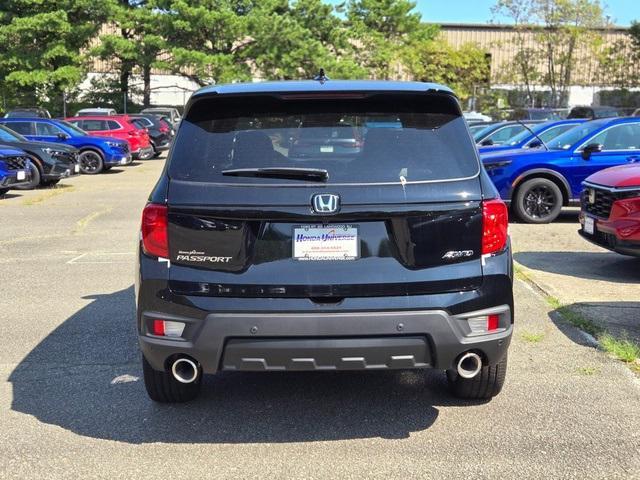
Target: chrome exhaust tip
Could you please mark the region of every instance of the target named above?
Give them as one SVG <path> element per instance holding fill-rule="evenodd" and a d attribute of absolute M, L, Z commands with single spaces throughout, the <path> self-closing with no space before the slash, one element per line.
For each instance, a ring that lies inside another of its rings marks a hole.
<path fill-rule="evenodd" d="M 178 358 L 172 365 L 171 370 L 172 374 L 175 379 L 180 382 L 186 384 L 192 383 L 197 380 L 199 373 L 199 366 L 192 360 L 185 357 Z"/>
<path fill-rule="evenodd" d="M 473 352 L 468 352 L 460 356 L 457 365 L 457 372 L 459 376 L 466 379 L 470 379 L 475 377 L 481 371 L 482 365 L 482 361 L 481 357 L 477 354 Z"/>

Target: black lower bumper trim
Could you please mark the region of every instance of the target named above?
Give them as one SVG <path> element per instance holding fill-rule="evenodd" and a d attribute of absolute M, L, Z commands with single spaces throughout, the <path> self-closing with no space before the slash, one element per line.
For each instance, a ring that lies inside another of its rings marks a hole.
<path fill-rule="evenodd" d="M 427 368 L 430 363 L 428 343 L 426 337 L 379 337 L 375 338 L 358 338 L 302 339 L 298 338 L 264 339 L 249 338 L 228 340 L 223 354 L 222 369 L 227 370 L 256 371 L 274 371 L 293 370 L 298 371 L 343 370 L 391 369 L 414 368 Z"/>

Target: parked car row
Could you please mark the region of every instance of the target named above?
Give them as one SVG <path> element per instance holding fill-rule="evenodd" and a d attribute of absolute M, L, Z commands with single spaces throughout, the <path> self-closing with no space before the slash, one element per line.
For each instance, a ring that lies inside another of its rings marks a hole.
<path fill-rule="evenodd" d="M 154 114 L 77 116 L 61 120 L 35 115 L 31 108 L 31 116 L 11 115 L 0 118 L 0 159 L 3 163 L 0 179 L 0 194 L 4 194 L 9 189 L 26 189 L 55 184 L 65 178 L 79 174 L 97 174 L 108 170 L 114 166 L 130 164 L 134 158 L 143 160 L 158 156 L 170 147 L 175 131 L 174 127 L 165 118 Z M 21 171 L 27 172 L 24 176 Z"/>
<path fill-rule="evenodd" d="M 529 125 L 522 123 L 523 128 L 521 132 L 497 145 L 488 146 L 481 141 L 478 147 L 484 166 L 503 199 L 508 202 L 514 215 L 526 223 L 549 223 L 557 218 L 563 206 L 574 204 L 593 205 L 586 210 L 583 219 L 586 235 L 594 235 L 594 225 L 602 223 L 604 229 L 610 214 L 621 213 L 611 205 L 618 200 L 626 200 L 623 206 L 626 232 L 640 231 L 640 225 L 629 220 L 628 215 L 637 216 L 640 211 L 640 204 L 629 203 L 628 196 L 638 196 L 638 185 L 624 185 L 624 192 L 619 191 L 620 185 L 611 183 L 611 177 L 587 178 L 609 167 L 640 163 L 640 117 L 614 117 L 588 121 L 581 120 L 567 120 Z M 583 190 L 590 181 L 603 188 L 588 187 L 595 191 L 587 198 L 593 202 L 586 202 Z M 599 236 L 596 240 L 612 245 L 614 249 L 621 243 L 612 242 L 612 238 Z M 615 173 L 616 182 L 621 174 L 638 171 L 621 169 Z M 589 220 L 594 215 L 594 224 Z M 476 133 L 476 140 L 482 136 Z"/>

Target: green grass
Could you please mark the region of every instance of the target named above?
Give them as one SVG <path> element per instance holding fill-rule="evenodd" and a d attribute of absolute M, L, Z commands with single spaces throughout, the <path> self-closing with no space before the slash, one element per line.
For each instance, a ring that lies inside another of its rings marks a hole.
<path fill-rule="evenodd" d="M 601 326 L 587 318 L 579 312 L 565 305 L 556 297 L 544 293 L 544 297 L 547 303 L 554 311 L 558 313 L 563 320 L 591 335 L 598 341 L 601 349 L 617 359 L 630 365 L 635 372 L 640 373 L 640 345 L 625 337 L 617 338 L 610 334 Z M 514 270 L 516 277 L 531 284 L 536 284 L 529 274 L 519 264 L 514 264 Z M 536 341 L 525 338 L 526 332 L 521 337 L 526 341 Z"/>
<path fill-rule="evenodd" d="M 545 335 L 542 333 L 522 332 L 520 335 L 523 340 L 530 343 L 538 343 L 542 341 Z"/>
<path fill-rule="evenodd" d="M 605 333 L 598 338 L 600 344 L 604 350 L 622 361 L 629 363 L 635 362 L 640 356 L 640 346 L 627 338 L 618 339 L 607 333 Z"/>

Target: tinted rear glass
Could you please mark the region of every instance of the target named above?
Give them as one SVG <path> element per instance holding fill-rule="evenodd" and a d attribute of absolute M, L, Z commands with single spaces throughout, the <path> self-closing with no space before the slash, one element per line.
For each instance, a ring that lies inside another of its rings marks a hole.
<path fill-rule="evenodd" d="M 302 181 L 294 179 L 237 177 L 223 175 L 224 170 L 275 167 L 313 168 L 326 169 L 329 174 L 328 183 L 382 183 L 445 180 L 472 177 L 478 173 L 479 165 L 473 144 L 454 98 L 443 95 L 385 94 L 354 98 L 309 98 L 283 99 L 272 96 L 221 97 L 201 100 L 194 105 L 180 127 L 170 162 L 169 175 L 176 179 L 208 182 L 269 184 L 276 183 L 296 184 Z M 394 121 L 378 122 L 382 118 Z"/>

